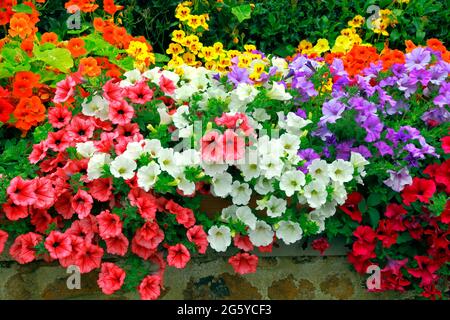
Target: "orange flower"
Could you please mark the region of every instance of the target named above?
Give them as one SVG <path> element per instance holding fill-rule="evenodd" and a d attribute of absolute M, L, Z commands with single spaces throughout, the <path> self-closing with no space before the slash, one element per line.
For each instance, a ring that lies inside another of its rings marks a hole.
<path fill-rule="evenodd" d="M 13 113 L 14 117 L 16 120 L 15 127 L 22 131 L 23 135 L 34 126 L 45 120 L 45 108 L 38 96 L 33 96 L 30 98 L 22 98 L 16 107 Z"/>
<path fill-rule="evenodd" d="M 406 40 L 405 42 L 406 48 L 406 52 L 408 53 L 415 49 L 417 46 L 410 40 Z"/>
<path fill-rule="evenodd" d="M 23 40 L 21 44 L 21 49 L 25 51 L 27 54 L 27 55 L 31 57 L 34 54 L 32 53 L 34 46 L 34 41 L 30 38 L 26 38 L 28 39 Z"/>
<path fill-rule="evenodd" d="M 17 13 L 12 16 L 10 23 L 9 33 L 11 37 L 15 37 L 18 36 L 23 39 L 27 38 L 28 36 L 32 35 L 33 31 L 33 25 L 28 15 L 24 13 Z"/>
<path fill-rule="evenodd" d="M 40 75 L 29 71 L 16 72 L 14 80 L 17 81 L 26 81 L 32 87 L 38 87 L 39 85 Z"/>
<path fill-rule="evenodd" d="M 85 13 L 94 12 L 98 7 L 99 6 L 95 4 L 95 0 L 71 0 L 65 3 L 65 8 L 68 9 L 74 8 L 78 7 L 78 9 Z"/>
<path fill-rule="evenodd" d="M 118 11 L 122 10 L 123 8 L 123 6 L 119 6 L 114 4 L 114 0 L 104 0 L 103 3 L 104 11 L 111 15 L 113 15 Z"/>
<path fill-rule="evenodd" d="M 105 24 L 104 20 L 98 17 L 95 17 L 93 21 L 94 29 L 99 32 L 103 32 L 104 26 L 105 28 Z"/>
<path fill-rule="evenodd" d="M 14 81 L 13 86 L 13 92 L 12 90 L 13 96 L 15 96 L 17 98 L 26 98 L 30 97 L 33 93 L 33 87 L 29 85 L 29 83 L 27 81 L 23 80 L 17 80 L 19 81 Z"/>
<path fill-rule="evenodd" d="M 433 38 L 428 40 L 427 41 L 426 43 L 428 47 L 434 50 L 439 52 L 444 53 L 447 51 L 446 48 L 442 43 L 442 42 L 437 39 Z"/>
<path fill-rule="evenodd" d="M 52 43 L 56 45 L 58 42 L 58 37 L 56 33 L 52 32 L 47 32 L 43 34 L 41 40 L 41 44 L 50 43 Z"/>
<path fill-rule="evenodd" d="M 16 4 L 17 6 L 17 0 L 0 0 L 0 8 L 3 10 L 0 10 L 0 25 L 4 25 L 8 24 L 11 18 L 14 13 L 12 9 Z"/>
<path fill-rule="evenodd" d="M 67 49 L 69 50 L 74 58 L 84 55 L 88 52 L 87 51 L 84 47 L 85 45 L 85 41 L 80 38 L 72 38 L 68 43 Z"/>
<path fill-rule="evenodd" d="M 101 70 L 97 63 L 96 59 L 95 59 L 91 57 L 86 57 L 88 58 L 82 58 L 80 61 L 80 69 L 82 73 L 82 75 L 86 75 L 90 77 L 95 77 L 100 75 L 101 74 Z"/>
<path fill-rule="evenodd" d="M 404 53 L 398 50 L 392 50 L 388 48 L 385 48 L 380 58 L 383 63 L 383 70 L 387 70 L 392 66 L 397 63 L 399 64 L 403 64 L 405 62 L 405 58 Z"/>

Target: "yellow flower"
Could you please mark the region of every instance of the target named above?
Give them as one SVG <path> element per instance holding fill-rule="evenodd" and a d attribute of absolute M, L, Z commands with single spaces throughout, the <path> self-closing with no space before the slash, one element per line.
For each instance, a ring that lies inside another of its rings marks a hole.
<path fill-rule="evenodd" d="M 217 65 L 215 61 L 207 61 L 205 64 L 205 68 L 209 70 L 214 70 L 212 71 L 216 70 Z"/>
<path fill-rule="evenodd" d="M 199 58 L 203 58 L 207 61 L 209 61 L 213 60 L 217 58 L 217 54 L 215 52 L 214 47 L 207 46 L 209 47 L 203 47 L 202 46 L 201 51 L 198 55 Z"/>
<path fill-rule="evenodd" d="M 355 29 L 351 28 L 344 28 L 346 29 L 342 29 L 340 33 L 345 36 L 351 37 L 352 35 L 356 34 L 356 33 Z"/>
<path fill-rule="evenodd" d="M 174 56 L 168 63 L 168 68 L 173 69 L 177 68 L 184 64 L 184 62 L 182 58 L 178 56 Z"/>
<path fill-rule="evenodd" d="M 252 53 L 252 51 L 256 50 L 256 46 L 252 44 L 248 44 L 244 45 L 244 48 L 246 52 L 251 53 Z"/>
<path fill-rule="evenodd" d="M 194 42 L 190 44 L 189 49 L 193 54 L 197 55 L 199 51 L 200 51 L 203 46 L 202 43 L 198 42 Z"/>
<path fill-rule="evenodd" d="M 185 63 L 190 66 L 192 66 L 196 64 L 196 56 L 192 53 L 191 53 L 188 52 L 183 54 L 182 58 L 184 62 Z"/>
<path fill-rule="evenodd" d="M 209 20 L 209 16 L 206 14 L 199 16 L 200 21 L 200 25 L 203 29 L 208 30 L 209 30 L 209 27 L 206 21 Z"/>
<path fill-rule="evenodd" d="M 360 16 L 362 15 L 356 15 L 352 20 L 348 21 L 348 24 L 350 27 L 357 28 L 361 27 L 364 22 L 364 17 Z"/>
<path fill-rule="evenodd" d="M 252 73 L 254 73 L 258 75 L 258 78 L 264 72 L 265 68 L 265 64 L 261 62 L 257 61 L 252 66 Z"/>
<path fill-rule="evenodd" d="M 240 52 L 237 50 L 229 50 L 228 49 L 227 54 L 230 59 L 232 59 L 240 55 Z"/>
<path fill-rule="evenodd" d="M 336 39 L 335 43 L 331 51 L 332 52 L 334 53 L 339 52 L 345 53 L 349 51 L 352 47 L 352 42 L 349 37 L 343 35 L 339 35 Z"/>
<path fill-rule="evenodd" d="M 225 55 L 221 55 L 219 58 L 218 62 L 218 66 L 221 68 L 225 68 L 224 69 L 231 65 L 231 61 L 229 57 Z"/>
<path fill-rule="evenodd" d="M 183 53 L 184 51 L 184 50 L 180 44 L 176 43 L 171 43 L 170 42 L 169 47 L 166 51 L 167 54 L 177 55 Z"/>
<path fill-rule="evenodd" d="M 187 25 L 191 28 L 195 30 L 201 26 L 202 24 L 202 22 L 200 16 L 196 15 L 189 15 L 187 18 Z"/>
<path fill-rule="evenodd" d="M 131 41 L 127 50 L 126 51 L 129 55 L 135 59 L 135 60 L 144 61 L 148 58 L 151 57 L 151 53 L 150 53 L 146 44 L 142 42 L 138 41 Z"/>
<path fill-rule="evenodd" d="M 185 32 L 182 30 L 174 30 L 172 33 L 172 41 L 175 42 L 183 44 L 183 43 L 185 40 Z"/>
<path fill-rule="evenodd" d="M 187 20 L 189 16 L 191 11 L 190 8 L 180 5 L 176 8 L 176 13 L 175 17 L 181 21 L 185 21 Z"/>
<path fill-rule="evenodd" d="M 312 43 L 306 40 L 301 40 L 297 48 L 297 52 L 302 53 L 309 53 L 309 52 L 312 48 L 313 47 Z"/>
<path fill-rule="evenodd" d="M 238 56 L 238 67 L 241 68 L 247 68 L 250 64 L 252 60 L 252 58 L 247 54 L 245 53 Z"/>
<path fill-rule="evenodd" d="M 313 48 L 312 51 L 320 55 L 321 54 L 329 50 L 331 50 L 330 49 L 329 45 L 328 40 L 324 39 L 319 39 L 316 44 Z"/>
<path fill-rule="evenodd" d="M 218 42 L 214 43 L 213 47 L 217 55 L 218 53 L 218 55 L 222 54 L 223 50 L 223 44 L 221 42 Z"/>

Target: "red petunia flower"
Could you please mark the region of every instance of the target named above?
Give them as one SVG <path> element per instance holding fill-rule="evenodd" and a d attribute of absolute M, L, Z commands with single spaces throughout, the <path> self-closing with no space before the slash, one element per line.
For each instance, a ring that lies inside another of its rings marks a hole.
<path fill-rule="evenodd" d="M 418 200 L 424 203 L 428 203 L 430 198 L 431 198 L 436 190 L 436 186 L 434 181 L 415 177 L 412 184 L 405 187 L 401 194 L 404 204 L 408 206 L 413 202 Z"/>
<path fill-rule="evenodd" d="M 119 236 L 107 238 L 105 241 L 107 248 L 107 253 L 122 256 L 124 256 L 128 250 L 129 242 L 128 238 L 122 234 L 119 235 Z"/>
<path fill-rule="evenodd" d="M 6 242 L 8 238 L 8 233 L 6 231 L 0 230 L 0 255 L 3 252 Z"/>
<path fill-rule="evenodd" d="M 230 263 L 236 273 L 242 274 L 255 273 L 257 268 L 258 262 L 258 257 L 255 255 L 251 255 L 248 253 L 238 253 L 238 254 L 230 258 L 229 258 L 228 262 Z"/>
<path fill-rule="evenodd" d="M 42 236 L 32 232 L 27 233 L 17 237 L 14 242 L 10 248 L 9 253 L 13 259 L 17 261 L 18 263 L 23 264 L 29 263 L 36 259 L 36 247 L 42 240 Z"/>
<path fill-rule="evenodd" d="M 234 246 L 244 251 L 248 252 L 253 250 L 254 248 L 254 247 L 248 236 L 243 236 L 237 233 L 233 239 Z"/>
<path fill-rule="evenodd" d="M 349 195 L 348 196 L 346 201 L 343 205 L 339 207 L 342 211 L 351 217 L 351 219 L 360 223 L 362 222 L 362 214 L 359 209 L 358 205 L 363 199 L 362 195 L 358 192 L 354 192 Z"/>
<path fill-rule="evenodd" d="M 327 239 L 322 237 L 323 238 L 315 239 L 312 243 L 312 248 L 315 250 L 319 251 L 322 256 L 326 250 L 330 247 L 330 245 Z"/>
<path fill-rule="evenodd" d="M 14 221 L 28 217 L 29 213 L 28 206 L 19 206 L 15 204 L 12 200 L 8 200 L 2 207 L 3 211 L 8 219 Z"/>
<path fill-rule="evenodd" d="M 85 191 L 80 189 L 77 193 L 73 198 L 71 203 L 72 205 L 73 210 L 77 213 L 80 219 L 82 219 L 86 217 L 90 214 L 92 208 L 93 202 L 93 200 L 91 196 Z"/>
<path fill-rule="evenodd" d="M 450 153 L 450 136 L 446 136 L 441 139 L 442 143 L 442 148 L 445 154 L 446 152 L 446 154 Z"/>

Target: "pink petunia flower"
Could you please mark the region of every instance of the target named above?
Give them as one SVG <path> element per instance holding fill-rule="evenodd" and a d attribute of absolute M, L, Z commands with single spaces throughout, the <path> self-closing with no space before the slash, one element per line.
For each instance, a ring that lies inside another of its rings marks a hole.
<path fill-rule="evenodd" d="M 124 256 L 128 250 L 129 242 L 128 238 L 122 234 L 119 235 L 119 236 L 107 238 L 105 241 L 107 248 L 107 253 L 122 256 Z"/>
<path fill-rule="evenodd" d="M 114 82 L 114 80 L 109 80 L 103 87 L 103 97 L 111 103 L 113 104 L 116 103 L 120 103 L 123 99 L 123 90 L 119 85 L 118 83 Z"/>
<path fill-rule="evenodd" d="M 56 152 L 63 152 L 71 145 L 72 141 L 66 130 L 60 130 L 56 132 L 50 132 L 48 135 L 46 142 L 47 146 L 52 150 Z"/>
<path fill-rule="evenodd" d="M 120 102 L 111 104 L 109 110 L 109 118 L 113 124 L 121 125 L 125 125 L 131 122 L 131 120 L 134 116 L 134 108 L 127 103 L 127 102 L 123 100 Z"/>
<path fill-rule="evenodd" d="M 141 299 L 144 300 L 156 300 L 160 295 L 161 277 L 158 275 L 150 275 L 146 277 L 145 277 L 138 287 L 138 290 L 140 294 Z"/>
<path fill-rule="evenodd" d="M 203 228 L 203 226 L 199 225 L 198 225 L 191 227 L 187 232 L 187 236 L 188 240 L 196 245 L 199 253 L 203 254 L 206 252 L 208 245 L 207 235 Z"/>
<path fill-rule="evenodd" d="M 251 255 L 247 253 L 240 253 L 230 258 L 228 261 L 232 266 L 235 271 L 236 272 L 240 274 L 245 274 L 257 272 L 256 271 L 258 263 L 258 257 L 255 255 Z"/>
<path fill-rule="evenodd" d="M 18 263 L 23 264 L 29 263 L 36 259 L 36 247 L 42 240 L 42 236 L 32 232 L 27 233 L 17 237 L 14 242 L 10 248 L 9 253 L 13 259 L 17 261 Z"/>
<path fill-rule="evenodd" d="M 85 191 L 80 189 L 74 197 L 73 196 L 72 202 L 72 206 L 73 210 L 77 213 L 80 219 L 82 219 L 86 217 L 90 214 L 92 208 L 93 202 L 91 195 Z"/>
<path fill-rule="evenodd" d="M 19 176 L 12 179 L 8 188 L 7 189 L 7 193 L 16 206 L 25 206 L 32 205 L 36 202 L 37 198 L 35 191 L 36 191 L 36 182 L 33 180 L 24 180 Z"/>
<path fill-rule="evenodd" d="M 16 205 L 11 199 L 7 201 L 7 202 L 3 204 L 2 208 L 8 220 L 15 221 L 28 217 L 29 213 L 28 206 L 20 206 Z"/>
<path fill-rule="evenodd" d="M 36 184 L 36 188 L 35 192 L 36 196 L 36 200 L 34 204 L 32 205 L 36 208 L 41 209 L 49 209 L 54 204 L 55 200 L 55 191 L 52 184 L 51 180 L 50 180 L 46 178 L 37 178 L 36 180 L 35 178 Z"/>
<path fill-rule="evenodd" d="M 92 138 L 95 128 L 95 127 L 93 123 L 90 119 L 83 119 L 80 117 L 75 117 L 67 128 L 67 132 L 73 141 L 78 142 L 85 142 L 89 139 Z"/>
<path fill-rule="evenodd" d="M 131 100 L 131 102 L 138 104 L 144 104 L 152 100 L 153 96 L 153 92 L 149 87 L 145 81 L 140 81 L 133 86 L 126 89 L 127 93 L 127 97 Z"/>
<path fill-rule="evenodd" d="M 56 259 L 64 258 L 70 255 L 72 251 L 71 241 L 70 236 L 57 231 L 52 231 L 45 240 L 44 245 L 46 249 L 47 249 L 49 253 L 51 258 Z"/>
<path fill-rule="evenodd" d="M 168 249 L 168 253 L 167 260 L 169 266 L 173 266 L 179 269 L 183 269 L 190 260 L 190 254 L 188 249 L 182 244 L 178 244 L 174 246 L 170 246 Z"/>
<path fill-rule="evenodd" d="M 101 271 L 97 282 L 103 293 L 108 295 L 112 294 L 121 288 L 124 282 L 126 274 L 125 271 L 113 263 L 102 263 L 101 267 Z"/>
<path fill-rule="evenodd" d="M 162 75 L 160 78 L 159 83 L 160 89 L 167 95 L 173 95 L 175 91 L 176 87 L 172 80 L 169 79 Z"/>
<path fill-rule="evenodd" d="M 0 230 L 0 255 L 3 251 L 8 238 L 8 233 L 6 231 Z"/>
<path fill-rule="evenodd" d="M 35 164 L 44 159 L 47 155 L 48 145 L 47 147 L 46 141 L 41 141 L 40 143 L 33 145 L 33 149 L 31 153 L 28 158 L 30 162 L 30 163 Z"/>
<path fill-rule="evenodd" d="M 67 78 L 57 83 L 57 89 L 56 87 L 55 97 L 53 98 L 53 102 L 56 103 L 61 103 L 65 102 L 74 95 L 74 89 L 76 85 L 76 83 L 72 77 L 67 77 Z"/>
<path fill-rule="evenodd" d="M 96 216 L 98 222 L 99 228 L 99 233 L 102 239 L 108 239 L 106 238 L 116 237 L 122 234 L 122 223 L 119 216 L 115 214 L 111 214 L 108 209 Z"/>
<path fill-rule="evenodd" d="M 60 129 L 68 125 L 70 122 L 72 115 L 72 114 L 66 107 L 60 106 L 55 106 L 57 107 L 49 108 L 48 111 L 48 120 L 51 125 L 55 128 Z"/>
<path fill-rule="evenodd" d="M 102 257 L 104 252 L 102 248 L 96 245 L 89 243 L 85 242 L 80 251 L 75 258 L 75 263 L 80 269 L 80 273 L 87 273 L 95 269 L 100 267 Z"/>

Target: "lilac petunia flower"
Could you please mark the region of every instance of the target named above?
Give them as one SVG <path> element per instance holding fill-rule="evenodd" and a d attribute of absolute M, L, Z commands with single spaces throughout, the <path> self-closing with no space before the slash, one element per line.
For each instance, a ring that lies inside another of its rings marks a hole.
<path fill-rule="evenodd" d="M 428 64 L 431 60 L 431 55 L 429 51 L 424 48 L 420 47 L 418 47 L 413 50 L 405 56 L 405 66 L 408 71 L 410 71 L 414 69 L 424 69 Z"/>
<path fill-rule="evenodd" d="M 379 142 L 374 143 L 374 145 L 378 150 L 381 156 L 389 155 L 394 156 L 394 154 L 393 150 L 386 142 L 382 141 L 377 141 Z"/>
<path fill-rule="evenodd" d="M 232 83 L 237 87 L 239 83 L 245 83 L 252 84 L 252 82 L 249 78 L 249 74 L 247 70 L 247 69 L 234 66 L 232 69 L 232 71 L 228 73 L 228 81 Z"/>
<path fill-rule="evenodd" d="M 391 175 L 388 179 L 384 181 L 384 184 L 391 188 L 393 190 L 397 192 L 401 192 L 404 188 L 405 186 L 413 184 L 412 183 L 412 178 L 409 174 L 408 168 L 404 168 L 397 172 L 390 170 L 386 171 Z"/>

